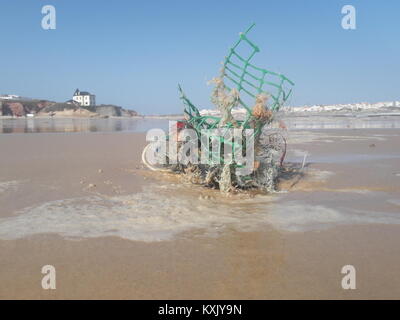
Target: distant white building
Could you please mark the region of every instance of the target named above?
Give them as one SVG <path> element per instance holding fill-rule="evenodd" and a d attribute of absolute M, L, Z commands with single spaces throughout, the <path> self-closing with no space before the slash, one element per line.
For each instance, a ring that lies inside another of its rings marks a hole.
<path fill-rule="evenodd" d="M 95 106 L 96 104 L 95 99 L 95 95 L 88 93 L 90 92 L 81 91 L 78 89 L 77 88 L 74 94 L 72 100 L 77 102 L 80 106 Z"/>
<path fill-rule="evenodd" d="M 0 95 L 0 100 L 16 100 L 22 97 L 19 97 L 21 96 L 10 94 L 3 94 L 5 95 Z"/>

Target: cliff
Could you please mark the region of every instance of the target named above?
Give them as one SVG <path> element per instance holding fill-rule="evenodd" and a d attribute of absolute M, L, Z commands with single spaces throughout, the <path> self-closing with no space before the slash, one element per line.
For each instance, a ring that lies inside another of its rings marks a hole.
<path fill-rule="evenodd" d="M 111 105 L 107 105 L 101 104 L 103 105 L 96 106 L 94 111 L 98 114 L 102 116 L 117 117 L 129 117 L 136 116 L 139 114 L 135 111 L 131 110 L 127 110 L 119 106 Z"/>
<path fill-rule="evenodd" d="M 111 105 L 104 105 L 85 107 L 79 107 L 72 103 L 62 103 L 45 100 L 0 100 L 0 115 L 5 116 L 9 116 L 22 117 L 28 114 L 33 114 L 39 116 L 65 116 L 94 117 L 129 117 L 136 116 L 139 114 L 132 110 L 125 109 L 119 106 Z"/>

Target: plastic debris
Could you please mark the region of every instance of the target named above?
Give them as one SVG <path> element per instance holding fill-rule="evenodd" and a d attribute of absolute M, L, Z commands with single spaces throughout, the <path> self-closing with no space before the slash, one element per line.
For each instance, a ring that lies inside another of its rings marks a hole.
<path fill-rule="evenodd" d="M 190 182 L 214 188 L 218 188 L 225 193 L 240 189 L 257 188 L 272 193 L 275 189 L 275 183 L 286 154 L 286 140 L 280 133 L 272 130 L 270 125 L 274 120 L 275 115 L 291 95 L 293 83 L 286 76 L 255 66 L 250 62 L 259 49 L 247 36 L 248 32 L 253 28 L 254 24 L 243 33 L 240 33 L 240 38 L 230 50 L 224 61 L 218 77 L 212 79 L 209 83 L 214 85 L 211 96 L 211 101 L 220 112 L 221 117 L 202 115 L 192 102 L 188 99 L 179 85 L 180 97 L 184 105 L 184 112 L 185 120 L 178 122 L 176 130 L 178 135 L 183 129 L 191 129 L 195 131 L 198 138 L 198 149 L 201 153 L 200 157 L 207 162 L 179 164 L 168 163 L 156 168 L 148 163 L 145 156 L 141 156 L 146 165 L 153 170 L 166 171 L 171 171 L 182 174 Z M 236 156 L 238 152 L 245 158 L 248 151 L 253 153 L 251 169 L 247 174 L 238 174 L 238 169 L 243 168 L 244 164 L 237 161 Z M 246 109 L 245 119 L 235 119 L 232 114 L 232 110 L 240 105 Z M 241 129 L 241 139 L 228 139 L 226 135 L 234 129 Z M 242 45 L 250 49 L 250 54 L 245 57 L 237 53 Z M 201 145 L 207 142 L 217 140 L 220 144 L 219 150 L 215 150 L 209 145 Z M 234 156 L 229 162 L 226 155 L 220 151 L 231 149 Z M 177 142 L 178 153 L 182 152 L 183 142 Z M 251 142 L 255 147 L 249 151 L 246 147 Z M 244 134 L 246 128 L 251 130 L 249 136 Z M 208 135 L 204 137 L 205 131 Z"/>

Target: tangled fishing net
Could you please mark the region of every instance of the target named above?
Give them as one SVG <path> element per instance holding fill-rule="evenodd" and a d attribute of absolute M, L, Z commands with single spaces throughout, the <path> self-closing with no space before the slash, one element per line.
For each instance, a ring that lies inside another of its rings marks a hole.
<path fill-rule="evenodd" d="M 184 163 L 171 161 L 171 156 L 166 156 L 167 162 L 158 167 L 147 165 L 153 170 L 171 171 L 181 174 L 190 182 L 214 188 L 219 188 L 223 193 L 241 189 L 257 188 L 267 192 L 273 192 L 286 152 L 286 141 L 283 135 L 272 129 L 272 124 L 275 120 L 275 115 L 291 95 L 291 87 L 295 84 L 283 75 L 256 66 L 249 62 L 260 49 L 246 36 L 254 24 L 244 32 L 240 34 L 240 38 L 230 50 L 224 61 L 218 77 L 212 79 L 210 83 L 214 85 L 211 96 L 211 101 L 217 108 L 221 116 L 201 115 L 199 111 L 187 97 L 179 85 L 180 97 L 184 105 L 185 120 L 178 122 L 175 135 L 166 138 L 175 141 L 178 154 L 186 154 L 188 150 L 183 140 L 176 138 L 183 129 L 192 129 L 199 139 L 194 140 L 194 149 L 200 153 L 201 162 L 191 161 Z M 244 116 L 240 119 L 233 116 L 231 111 L 240 108 L 244 108 Z M 243 46 L 251 51 L 246 57 L 239 53 Z M 233 130 L 240 130 L 240 136 L 232 136 Z M 212 146 L 213 142 L 218 144 L 217 149 Z M 244 162 L 237 159 L 247 159 Z M 242 169 L 251 167 L 248 171 Z M 144 156 L 144 163 L 148 164 Z"/>

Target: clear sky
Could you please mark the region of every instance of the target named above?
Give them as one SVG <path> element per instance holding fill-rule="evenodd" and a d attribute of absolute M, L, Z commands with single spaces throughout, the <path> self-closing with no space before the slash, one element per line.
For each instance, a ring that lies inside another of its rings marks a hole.
<path fill-rule="evenodd" d="M 96 94 L 97 103 L 110 103 L 133 109 L 145 114 L 179 113 L 182 109 L 177 90 L 177 84 L 181 83 L 188 97 L 200 108 L 212 108 L 209 98 L 211 88 L 205 83 L 218 74 L 220 63 L 238 37 L 238 33 L 245 30 L 253 21 L 256 25 L 248 36 L 259 45 L 261 51 L 253 60 L 256 65 L 283 73 L 296 83 L 291 105 L 389 101 L 400 100 L 400 0 L 318 0 L 208 1 L 202 0 L 166 1 L 32 0 L 0 0 L 1 17 L 0 22 L 0 93 L 12 93 L 24 96 L 61 101 L 70 100 L 76 88 Z M 344 30 L 341 26 L 341 7 L 351 3 L 356 9 L 356 30 Z M 42 15 L 41 10 L 44 5 L 53 5 L 56 9 L 56 30 L 43 30 L 41 26 Z"/>

